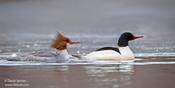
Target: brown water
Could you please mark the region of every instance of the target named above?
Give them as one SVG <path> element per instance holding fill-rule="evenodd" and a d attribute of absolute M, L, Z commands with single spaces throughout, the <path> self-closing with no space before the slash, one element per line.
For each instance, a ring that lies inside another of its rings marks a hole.
<path fill-rule="evenodd" d="M 126 65 L 119 64 L 121 65 L 82 65 L 52 66 L 1 66 L 0 69 L 0 76 L 1 88 L 174 88 L 175 84 L 174 85 L 175 77 L 175 65 L 173 64 L 168 64 L 147 65 L 130 65 L 124 64 Z M 9 85 L 9 84 L 13 84 L 15 83 L 19 85 L 13 86 Z"/>

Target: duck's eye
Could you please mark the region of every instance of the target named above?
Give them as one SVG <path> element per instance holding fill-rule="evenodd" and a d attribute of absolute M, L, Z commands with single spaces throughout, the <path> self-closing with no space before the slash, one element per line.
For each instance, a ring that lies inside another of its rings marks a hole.
<path fill-rule="evenodd" d="M 133 39 L 133 35 L 132 34 L 128 34 L 127 37 L 128 40 L 132 40 Z"/>

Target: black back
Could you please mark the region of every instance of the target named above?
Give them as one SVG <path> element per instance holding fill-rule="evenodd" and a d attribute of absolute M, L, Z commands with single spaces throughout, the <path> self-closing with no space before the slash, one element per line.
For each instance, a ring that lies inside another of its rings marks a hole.
<path fill-rule="evenodd" d="M 126 32 L 124 33 L 120 36 L 120 37 L 118 41 L 118 46 L 120 47 L 124 47 L 128 46 L 128 42 L 131 40 L 134 40 L 133 35 L 132 33 Z M 121 54 L 121 53 L 118 48 L 110 47 L 105 47 L 101 48 L 95 51 L 109 50 L 113 50 Z"/>
<path fill-rule="evenodd" d="M 110 47 L 105 47 L 101 48 L 95 51 L 109 50 L 113 50 L 121 54 L 118 48 Z"/>

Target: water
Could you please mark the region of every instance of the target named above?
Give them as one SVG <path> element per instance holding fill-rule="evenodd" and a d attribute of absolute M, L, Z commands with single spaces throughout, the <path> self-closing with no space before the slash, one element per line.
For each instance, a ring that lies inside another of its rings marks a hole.
<path fill-rule="evenodd" d="M 0 66 L 0 88 L 174 88 L 175 74 L 175 33 L 174 28 L 175 4 L 173 0 L 99 0 L 23 0 L 1 0 L 0 3 Z M 97 49 L 106 46 L 116 46 L 117 40 L 120 34 L 126 31 L 138 34 L 141 34 L 145 36 L 144 38 L 130 42 L 130 46 L 136 56 L 135 61 L 98 61 L 76 60 L 69 62 L 56 63 L 54 59 L 49 56 L 41 57 L 31 57 L 38 52 L 43 52 L 48 51 L 52 38 L 57 31 L 62 32 L 70 37 L 71 39 L 80 41 L 80 44 L 68 47 L 69 54 L 80 55 L 84 55 Z"/>
<path fill-rule="evenodd" d="M 19 39 L 19 38 L 2 42 L 0 48 L 1 52 L 0 57 L 0 77 L 1 87 L 5 87 L 10 88 L 12 86 L 16 88 L 18 87 L 25 88 L 36 88 L 40 87 L 45 88 L 82 88 L 80 87 L 87 88 L 141 88 L 139 87 L 146 88 L 163 88 L 166 86 L 173 87 L 174 85 L 173 81 L 175 80 L 174 74 L 175 60 L 175 52 L 174 54 L 175 43 L 174 41 L 166 40 L 163 42 L 157 39 L 156 40 L 147 38 L 143 39 L 137 40 L 130 42 L 130 46 L 135 53 L 136 57 L 135 61 L 85 61 L 79 60 L 69 63 L 62 63 L 48 62 L 52 59 L 49 57 L 45 57 L 48 59 L 43 59 L 43 57 L 27 58 L 29 59 L 19 57 L 18 54 L 26 56 L 26 55 L 30 55 L 35 54 L 36 51 L 43 51 L 47 50 L 52 39 L 52 35 L 44 35 L 35 37 L 34 35 L 26 37 L 28 36 Z M 68 35 L 71 39 L 80 41 L 81 44 L 68 47 L 69 53 L 77 55 L 82 55 L 104 46 L 115 46 L 117 41 L 118 35 L 104 35 L 106 36 L 98 35 L 92 35 L 88 34 L 84 35 Z"/>
<path fill-rule="evenodd" d="M 37 56 L 37 53 L 41 53 L 41 54 L 46 52 L 49 51 L 49 47 L 52 39 L 53 34 L 49 35 L 35 35 L 33 34 L 31 35 L 27 34 L 29 35 L 21 38 L 16 38 L 18 39 L 13 38 L 13 40 L 2 41 L 0 48 L 1 54 L 0 53 L 0 58 L 1 64 L 6 63 L 14 64 L 20 62 L 18 63 L 24 62 L 28 64 L 35 63 L 45 63 L 50 62 L 55 63 L 54 59 L 52 62 L 52 57 L 48 55 L 41 56 Z M 172 60 L 175 56 L 175 43 L 172 38 L 172 40 L 165 40 L 142 38 L 144 39 L 135 40 L 130 42 L 130 47 L 133 51 L 135 54 L 136 58 L 135 62 L 149 62 L 156 61 L 155 58 L 157 58 L 157 62 Z M 68 48 L 69 53 L 75 55 L 84 55 L 97 49 L 101 47 L 109 46 L 116 47 L 117 47 L 117 43 L 118 35 L 104 35 L 106 36 L 99 35 L 83 34 L 79 34 L 77 35 L 69 35 L 69 37 L 73 40 L 80 41 L 80 44 L 76 45 L 70 46 Z M 83 63 L 88 63 L 90 62 L 83 61 L 79 60 L 81 61 L 75 61 L 75 63 L 80 63 L 85 64 Z"/>
<path fill-rule="evenodd" d="M 41 88 L 39 87 L 46 88 L 75 88 L 79 87 L 88 88 L 100 88 L 98 87 L 105 88 L 141 88 L 139 87 L 146 88 L 163 88 L 168 86 L 169 88 L 173 88 L 174 86 L 174 82 L 175 78 L 174 73 L 174 69 L 175 65 L 174 64 L 170 64 L 144 65 L 130 65 L 124 64 L 116 65 L 118 64 L 110 65 L 94 65 L 52 65 L 46 66 L 41 65 L 35 66 L 36 65 L 29 66 L 23 65 L 25 66 L 2 66 L 0 67 L 1 77 L 0 76 L 1 82 L 1 87 L 3 88 L 4 87 L 11 88 L 11 85 L 6 85 L 15 83 L 18 84 L 18 85 L 15 86 L 13 85 L 14 88 Z M 24 82 L 8 82 L 8 80 L 17 80 L 19 81 L 24 80 Z M 19 86 L 19 84 L 23 84 L 24 85 Z"/>

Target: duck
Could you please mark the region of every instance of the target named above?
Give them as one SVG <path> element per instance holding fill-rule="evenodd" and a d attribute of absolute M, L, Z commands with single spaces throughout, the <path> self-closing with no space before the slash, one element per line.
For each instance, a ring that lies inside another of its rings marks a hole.
<path fill-rule="evenodd" d="M 79 42 L 75 41 L 73 41 L 69 38 L 63 35 L 59 32 L 57 32 L 55 36 L 52 40 L 50 45 L 49 45 L 47 49 L 35 50 L 31 52 L 27 53 L 17 53 L 17 54 L 15 53 L 11 55 L 12 56 L 8 58 L 8 61 L 38 61 L 42 62 L 57 63 L 62 63 L 71 62 L 75 60 L 78 60 L 78 58 L 68 53 L 67 47 L 70 45 L 79 44 Z"/>
<path fill-rule="evenodd" d="M 59 32 L 57 32 L 56 36 L 54 38 L 51 43 L 50 47 L 51 51 L 51 54 L 56 57 L 62 58 L 63 60 L 68 61 L 68 60 L 73 58 L 76 59 L 78 59 L 72 55 L 68 53 L 67 47 L 70 45 L 79 44 L 79 42 L 75 41 L 73 41 L 69 38 L 63 35 Z"/>
<path fill-rule="evenodd" d="M 92 60 L 133 60 L 135 57 L 133 51 L 130 49 L 129 44 L 128 42 L 136 39 L 142 38 L 145 36 L 133 34 L 129 32 L 124 32 L 124 34 L 123 32 L 119 38 L 118 43 L 118 47 L 103 47 L 92 52 L 85 55 L 84 58 Z"/>

